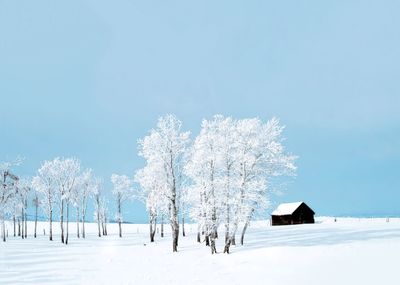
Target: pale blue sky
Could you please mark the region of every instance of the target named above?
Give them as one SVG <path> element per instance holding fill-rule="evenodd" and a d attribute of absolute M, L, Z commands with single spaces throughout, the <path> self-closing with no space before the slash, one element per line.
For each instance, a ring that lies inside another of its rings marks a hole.
<path fill-rule="evenodd" d="M 195 135 L 202 119 L 219 113 L 240 118 L 257 116 L 265 120 L 275 115 L 287 126 L 285 134 L 288 151 L 298 155 L 298 177 L 290 183 L 285 194 L 274 198 L 275 202 L 305 200 L 319 215 L 387 215 L 400 215 L 400 95 L 400 1 L 101 1 L 0 1 L 0 120 L 2 127 L 0 143 L 0 160 L 11 159 L 19 154 L 27 158 L 24 164 L 15 171 L 32 176 L 42 161 L 57 156 L 75 156 L 107 181 L 106 187 L 110 189 L 109 178 L 113 172 L 131 175 L 144 163 L 138 158 L 136 141 L 155 125 L 158 116 L 174 112 Z M 146 221 L 145 209 L 137 204 L 127 206 L 128 221 Z"/>

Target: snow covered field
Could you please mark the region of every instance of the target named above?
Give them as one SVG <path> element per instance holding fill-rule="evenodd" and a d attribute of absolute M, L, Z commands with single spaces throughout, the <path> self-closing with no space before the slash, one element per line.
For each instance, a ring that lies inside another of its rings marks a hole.
<path fill-rule="evenodd" d="M 109 231 L 111 235 L 99 239 L 96 235 L 96 225 L 88 224 L 88 239 L 77 239 L 74 234 L 70 234 L 70 244 L 66 246 L 59 242 L 59 236 L 55 234 L 55 241 L 49 242 L 47 236 L 43 236 L 43 227 L 47 228 L 47 224 L 40 222 L 39 231 L 40 235 L 36 240 L 29 235 L 27 240 L 12 237 L 5 243 L 0 243 L 0 284 L 203 284 L 376 284 L 399 284 L 398 263 L 400 252 L 400 219 L 369 219 L 341 218 L 335 223 L 332 218 L 320 218 L 318 224 L 308 225 L 270 227 L 267 222 L 253 223 L 246 237 L 245 246 L 232 247 L 230 255 L 223 254 L 211 255 L 210 250 L 203 245 L 195 242 L 195 226 L 187 226 L 188 236 L 179 240 L 179 253 L 172 253 L 170 234 L 162 240 L 157 233 L 156 243 L 148 244 L 148 225 L 124 225 L 123 230 L 125 235 L 122 239 L 117 236 L 117 225 L 110 225 Z M 218 250 L 222 251 L 222 240 L 218 244 Z M 70 223 L 70 230 L 75 230 L 75 224 Z M 58 224 L 53 225 L 58 231 Z"/>

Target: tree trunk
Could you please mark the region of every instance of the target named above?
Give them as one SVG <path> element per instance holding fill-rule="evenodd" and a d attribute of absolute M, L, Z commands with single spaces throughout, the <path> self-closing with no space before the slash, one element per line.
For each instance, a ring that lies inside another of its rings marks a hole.
<path fill-rule="evenodd" d="M 156 228 L 156 218 L 155 214 L 150 214 L 149 221 L 150 233 L 149 231 L 150 237 L 150 242 L 154 242 L 155 238 Z"/>
<path fill-rule="evenodd" d="M 224 252 L 224 253 L 228 253 L 229 255 L 230 246 L 232 245 L 236 245 L 235 240 L 235 234 L 232 235 L 232 236 L 228 238 L 227 242 L 225 243 Z"/>
<path fill-rule="evenodd" d="M 101 231 L 100 226 L 101 228 L 100 223 L 101 223 L 100 219 L 100 215 L 99 210 L 100 212 L 99 203 L 98 205 L 97 214 L 98 230 L 98 236 L 101 237 Z"/>
<path fill-rule="evenodd" d="M 25 236 L 25 240 L 27 237 L 27 214 L 25 210 L 25 232 L 24 230 Z"/>
<path fill-rule="evenodd" d="M 118 199 L 118 215 L 119 231 L 119 237 L 122 238 L 122 232 L 121 217 L 121 201 L 122 200 Z"/>
<path fill-rule="evenodd" d="M 207 233 L 205 236 L 205 244 L 206 246 L 210 246 L 210 241 L 209 236 Z"/>
<path fill-rule="evenodd" d="M 3 242 L 6 242 L 5 227 L 4 215 L 3 214 L 1 223 L 2 227 L 2 236 Z"/>
<path fill-rule="evenodd" d="M 37 224 L 38 210 L 38 206 L 36 203 L 35 208 L 35 219 L 34 234 L 34 238 L 38 237 L 37 236 Z"/>
<path fill-rule="evenodd" d="M 179 231 L 179 225 L 175 225 L 175 229 L 173 231 L 173 252 L 177 252 L 178 243 Z"/>
<path fill-rule="evenodd" d="M 179 227 L 178 214 L 177 209 L 175 204 L 176 202 L 174 198 L 171 207 L 171 225 L 173 241 L 173 252 L 177 252 L 178 243 L 179 235 Z"/>
<path fill-rule="evenodd" d="M 27 198 L 25 201 L 25 238 L 27 238 L 27 209 L 28 207 L 27 202 Z"/>
<path fill-rule="evenodd" d="M 201 243 L 201 238 L 200 231 L 198 231 L 197 236 L 197 242 L 200 243 Z"/>
<path fill-rule="evenodd" d="M 50 231 L 49 236 L 49 240 L 52 241 L 53 239 L 52 224 L 52 210 L 50 210 L 49 219 L 49 233 Z"/>
<path fill-rule="evenodd" d="M 79 213 L 79 209 L 77 206 L 76 211 L 76 216 L 77 232 L 77 238 L 80 238 L 79 221 L 79 217 L 80 219 L 79 215 L 80 211 Z"/>
<path fill-rule="evenodd" d="M 104 235 L 108 236 L 106 235 L 108 235 L 107 232 L 107 226 L 108 220 L 106 215 L 105 213 L 104 220 Z"/>
<path fill-rule="evenodd" d="M 249 222 L 247 220 L 242 231 L 241 238 L 240 242 L 242 246 L 244 243 L 244 236 L 246 232 Z"/>
<path fill-rule="evenodd" d="M 67 201 L 66 206 L 66 216 L 67 214 L 66 221 L 66 235 L 65 244 L 68 244 L 69 232 L 69 204 Z"/>
<path fill-rule="evenodd" d="M 82 237 L 84 238 L 86 237 L 85 228 L 85 214 L 83 214 L 82 217 Z"/>
<path fill-rule="evenodd" d="M 186 236 L 185 231 L 185 222 L 184 224 L 185 220 L 184 222 L 184 217 L 182 217 L 182 234 L 184 238 Z"/>
<path fill-rule="evenodd" d="M 212 254 L 217 253 L 215 241 L 215 232 L 211 234 L 210 237 L 211 247 L 210 245 L 211 251 Z"/>
<path fill-rule="evenodd" d="M 23 208 L 22 207 L 21 214 L 21 236 L 23 240 L 25 236 L 24 233 L 24 220 L 25 216 Z"/>
<path fill-rule="evenodd" d="M 20 219 L 18 216 L 17 220 L 18 226 L 18 236 L 21 236 L 21 228 Z"/>
<path fill-rule="evenodd" d="M 163 239 L 164 235 L 164 217 L 162 214 L 161 219 L 161 236 Z"/>
<path fill-rule="evenodd" d="M 13 228 L 14 232 L 13 230 L 14 236 L 15 238 L 16 234 L 16 218 L 14 213 L 13 218 Z"/>
<path fill-rule="evenodd" d="M 63 226 L 64 220 L 64 200 L 62 200 L 61 204 L 60 215 L 60 219 L 61 235 L 61 242 L 64 243 L 64 224 Z"/>
<path fill-rule="evenodd" d="M 231 243 L 231 239 L 228 238 L 228 241 L 225 243 L 224 252 L 225 253 L 229 254 L 229 251 Z"/>

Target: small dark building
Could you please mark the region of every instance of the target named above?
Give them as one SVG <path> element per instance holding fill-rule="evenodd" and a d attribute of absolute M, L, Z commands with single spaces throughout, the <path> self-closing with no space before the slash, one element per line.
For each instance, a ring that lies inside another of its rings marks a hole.
<path fill-rule="evenodd" d="M 303 202 L 296 202 L 292 203 L 285 203 L 278 206 L 277 209 L 272 212 L 271 217 L 271 226 L 280 225 L 290 225 L 295 224 L 314 223 L 314 217 L 315 213 L 308 205 Z"/>

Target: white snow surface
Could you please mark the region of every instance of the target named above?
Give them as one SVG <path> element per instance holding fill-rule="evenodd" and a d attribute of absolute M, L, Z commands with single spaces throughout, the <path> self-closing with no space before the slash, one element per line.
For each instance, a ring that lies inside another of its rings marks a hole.
<path fill-rule="evenodd" d="M 291 215 L 303 202 L 301 201 L 299 202 L 285 203 L 281 204 L 273 211 L 271 215 Z"/>
<path fill-rule="evenodd" d="M 148 241 L 148 225 L 123 224 L 124 237 L 119 239 L 117 225 L 113 224 L 109 226 L 110 236 L 100 238 L 96 236 L 96 224 L 87 224 L 88 235 L 87 239 L 77 239 L 74 234 L 70 234 L 70 244 L 62 245 L 58 234 L 54 235 L 55 241 L 49 242 L 47 236 L 43 236 L 43 228 L 47 229 L 47 223 L 39 223 L 39 236 L 35 240 L 32 236 L 32 223 L 28 224 L 30 228 L 28 239 L 23 240 L 17 237 L 10 237 L 6 243 L 0 242 L 0 284 L 203 284 L 336 284 L 399 284 L 398 261 L 400 254 L 400 218 L 378 219 L 338 218 L 336 223 L 333 217 L 317 218 L 317 224 L 270 227 L 268 221 L 253 222 L 246 236 L 244 246 L 232 246 L 230 255 L 222 254 L 211 255 L 210 250 L 203 244 L 196 243 L 196 225 L 186 225 L 188 236 L 179 238 L 179 252 L 173 254 L 169 232 L 162 240 L 157 233 L 156 242 L 151 245 Z M 224 239 L 219 238 L 217 247 L 221 253 Z M 75 230 L 75 224 L 70 223 L 70 231 Z M 59 226 L 56 222 L 54 229 L 58 230 Z M 219 235 L 223 237 L 223 227 Z M 9 233 L 12 225 L 8 224 Z"/>

